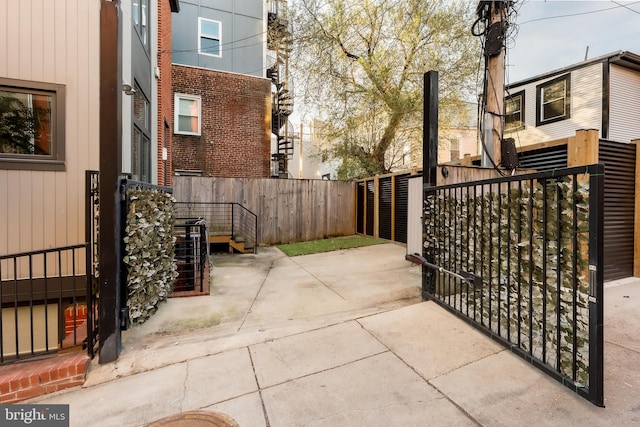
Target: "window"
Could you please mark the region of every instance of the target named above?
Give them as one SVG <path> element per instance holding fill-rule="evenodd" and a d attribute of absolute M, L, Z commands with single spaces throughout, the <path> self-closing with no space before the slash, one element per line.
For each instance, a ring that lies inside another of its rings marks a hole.
<path fill-rule="evenodd" d="M 570 74 L 568 74 L 536 86 L 537 100 L 537 115 L 536 124 L 537 126 L 570 118 Z"/>
<path fill-rule="evenodd" d="M 65 88 L 61 85 L 0 78 L 0 169 L 64 170 L 65 106 Z"/>
<path fill-rule="evenodd" d="M 199 53 L 201 54 L 219 57 L 221 56 L 221 22 L 201 18 L 199 18 Z"/>
<path fill-rule="evenodd" d="M 450 142 L 450 159 L 451 161 L 458 160 L 460 157 L 460 146 L 459 139 L 451 139 Z"/>
<path fill-rule="evenodd" d="M 179 134 L 194 135 L 201 135 L 201 98 L 198 96 L 183 94 L 175 94 L 174 103 L 175 101 L 174 110 L 174 125 L 175 133 Z"/>
<path fill-rule="evenodd" d="M 150 104 L 137 82 L 135 84 L 135 92 L 133 96 L 133 123 L 132 146 L 132 179 L 144 182 L 151 182 L 151 154 L 150 131 Z"/>
<path fill-rule="evenodd" d="M 136 30 L 140 38 L 143 45 L 148 52 L 149 49 L 149 28 L 148 24 L 149 20 L 149 9 L 148 4 L 149 0 L 134 0 L 133 5 L 132 11 L 133 17 L 133 23 Z"/>
<path fill-rule="evenodd" d="M 133 130 L 132 151 L 132 179 L 144 182 L 151 183 L 151 146 L 149 137 L 142 132 L 138 127 L 134 126 Z"/>
<path fill-rule="evenodd" d="M 525 129 L 524 115 L 525 95 L 523 90 L 505 99 L 505 119 L 504 132 L 511 132 Z"/>

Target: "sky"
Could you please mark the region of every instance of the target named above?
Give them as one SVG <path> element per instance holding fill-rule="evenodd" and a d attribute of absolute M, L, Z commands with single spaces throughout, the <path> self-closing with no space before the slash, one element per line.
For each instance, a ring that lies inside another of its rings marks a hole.
<path fill-rule="evenodd" d="M 546 0 L 517 0 L 515 6 L 518 11 L 515 28 L 507 44 L 506 73 L 505 83 L 509 84 L 574 64 L 589 59 L 622 50 L 630 51 L 640 55 L 640 1 Z"/>

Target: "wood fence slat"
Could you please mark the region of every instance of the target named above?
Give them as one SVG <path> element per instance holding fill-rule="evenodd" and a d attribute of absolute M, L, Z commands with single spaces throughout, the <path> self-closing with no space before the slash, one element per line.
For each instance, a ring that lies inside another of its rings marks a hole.
<path fill-rule="evenodd" d="M 355 235 L 356 184 L 348 182 L 312 180 L 286 180 L 259 178 L 180 177 L 174 178 L 174 196 L 178 202 L 211 202 L 240 203 L 258 216 L 258 241 L 267 245 L 319 239 L 331 236 Z"/>

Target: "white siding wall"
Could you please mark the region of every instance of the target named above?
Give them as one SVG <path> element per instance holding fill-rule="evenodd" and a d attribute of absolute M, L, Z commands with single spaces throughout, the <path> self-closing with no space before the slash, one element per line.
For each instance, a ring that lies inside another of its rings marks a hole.
<path fill-rule="evenodd" d="M 611 68 L 610 99 L 610 130 L 609 139 L 620 142 L 628 142 L 634 139 L 640 138 L 640 73 L 635 71 L 612 64 Z"/>
<path fill-rule="evenodd" d="M 66 171 L 58 172 L 0 170 L 0 255 L 84 242 L 84 170 L 98 168 L 99 124 L 99 43 L 100 0 L 0 0 L 0 77 L 64 84 L 66 88 Z"/>
<path fill-rule="evenodd" d="M 522 86 L 510 88 L 510 92 L 514 94 L 524 89 L 525 93 L 525 115 L 526 129 L 517 132 L 505 134 L 505 137 L 511 137 L 515 138 L 517 146 L 524 146 L 558 139 L 573 136 L 578 129 L 596 129 L 600 130 L 602 113 L 602 63 L 597 63 L 590 66 L 571 71 L 571 118 L 566 120 L 536 127 L 536 86 L 559 76 L 539 80 Z"/>

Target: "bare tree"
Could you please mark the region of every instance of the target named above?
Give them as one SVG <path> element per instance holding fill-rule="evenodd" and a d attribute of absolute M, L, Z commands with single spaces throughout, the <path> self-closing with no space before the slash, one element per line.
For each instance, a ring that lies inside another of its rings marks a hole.
<path fill-rule="evenodd" d="M 291 63 L 295 72 L 297 93 L 327 123 L 325 139 L 335 141 L 333 154 L 344 161 L 338 176 L 345 178 L 389 172 L 400 158 L 398 146 L 408 146 L 421 136 L 423 76 L 426 71 L 438 70 L 440 78 L 440 119 L 445 125 L 462 101 L 472 96 L 481 48 L 470 31 L 476 9 L 469 1 L 429 0 L 294 0 L 293 15 L 295 48 Z"/>

